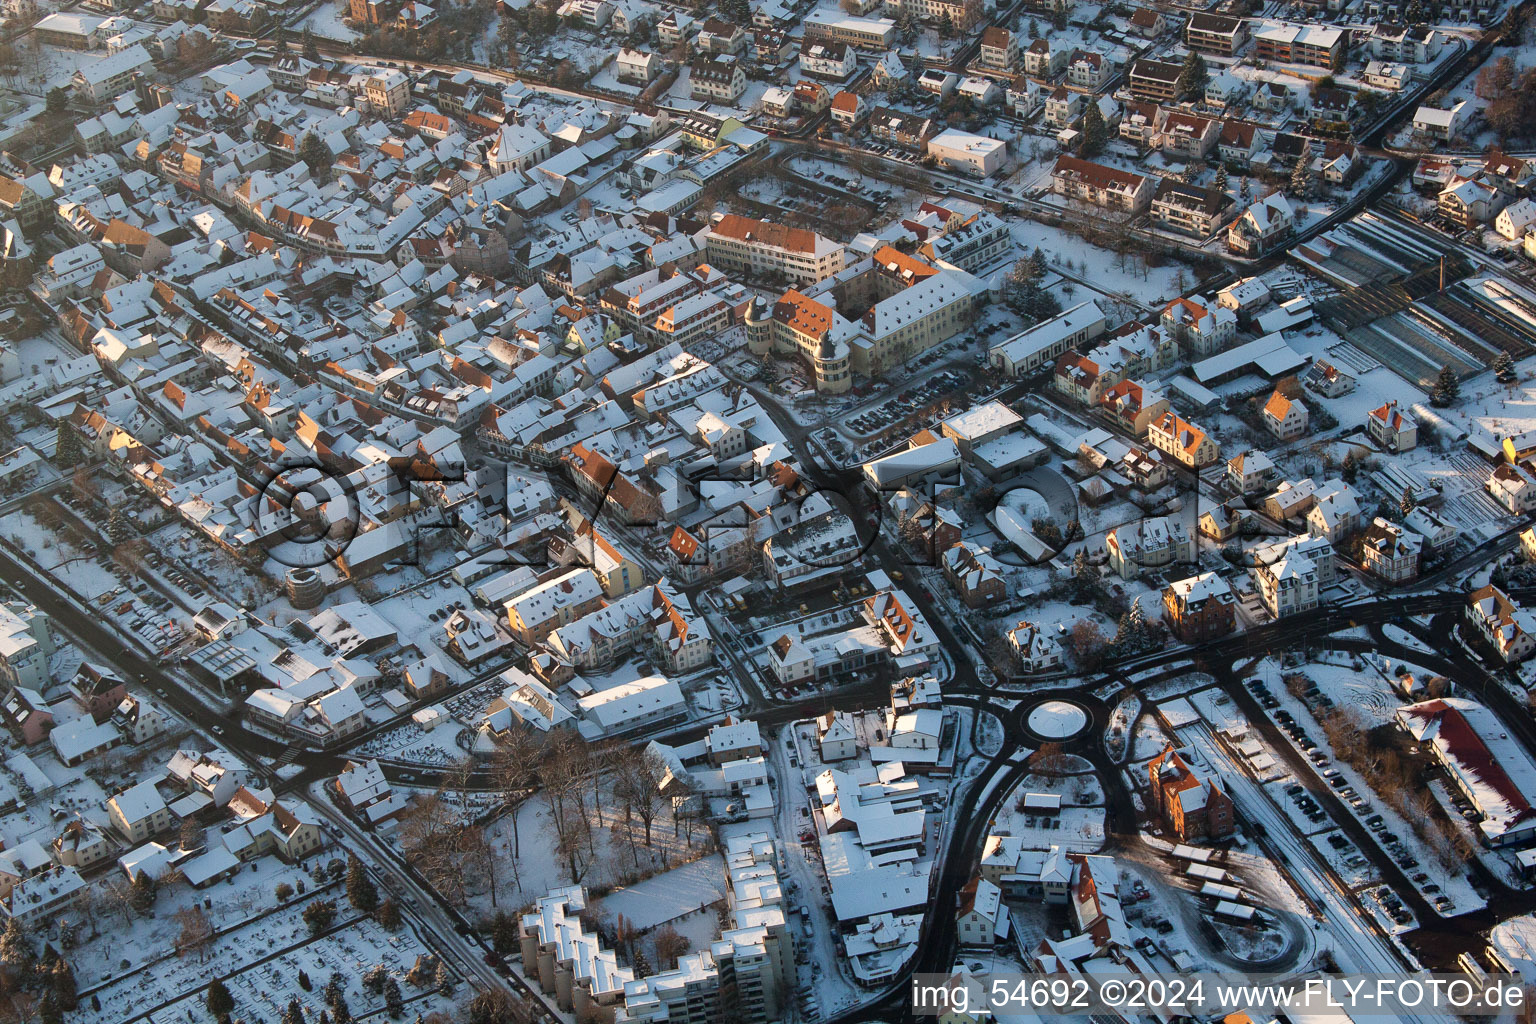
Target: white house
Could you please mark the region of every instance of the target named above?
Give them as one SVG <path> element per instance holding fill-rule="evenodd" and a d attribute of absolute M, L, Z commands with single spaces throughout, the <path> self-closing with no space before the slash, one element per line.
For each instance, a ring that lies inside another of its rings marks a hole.
<path fill-rule="evenodd" d="M 857 754 L 858 743 L 851 716 L 847 713 L 830 710 L 817 719 L 821 758 L 825 762 L 845 760 Z"/>
<path fill-rule="evenodd" d="M 999 922 L 1006 912 L 1003 906 L 1001 889 L 991 881 L 978 877 L 970 882 L 960 893 L 956 924 L 958 942 L 963 947 L 991 947 L 996 940 Z"/>
<path fill-rule="evenodd" d="M 1511 241 L 1519 241 L 1526 233 L 1527 229 L 1536 223 L 1536 200 L 1529 198 L 1523 198 L 1505 207 L 1494 220 L 1495 230 L 1503 237 Z"/>
<path fill-rule="evenodd" d="M 1413 122 L 1414 131 L 1419 135 L 1436 140 L 1449 142 L 1458 134 L 1463 126 L 1463 113 L 1467 101 L 1460 101 L 1448 110 L 1421 105 L 1415 112 Z"/>
<path fill-rule="evenodd" d="M 1395 399 L 1369 412 L 1366 425 L 1369 435 L 1388 451 L 1397 452 L 1407 451 L 1416 446 L 1416 421 L 1400 411 Z"/>
<path fill-rule="evenodd" d="M 1063 655 L 1061 647 L 1055 638 L 1046 634 L 1037 624 L 1027 621 L 1022 621 L 1008 631 L 1008 640 L 1016 662 L 1023 673 L 1031 674 L 1055 670 L 1063 667 Z"/>

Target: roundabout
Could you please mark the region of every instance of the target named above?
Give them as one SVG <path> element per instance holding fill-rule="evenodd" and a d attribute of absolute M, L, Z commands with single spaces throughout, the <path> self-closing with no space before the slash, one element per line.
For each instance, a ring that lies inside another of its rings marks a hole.
<path fill-rule="evenodd" d="M 1047 742 L 1062 742 L 1075 738 L 1086 730 L 1091 723 L 1091 716 L 1086 708 L 1074 701 L 1057 698 L 1044 701 L 1030 709 L 1025 716 L 1024 723 L 1026 730 L 1039 740 Z"/>

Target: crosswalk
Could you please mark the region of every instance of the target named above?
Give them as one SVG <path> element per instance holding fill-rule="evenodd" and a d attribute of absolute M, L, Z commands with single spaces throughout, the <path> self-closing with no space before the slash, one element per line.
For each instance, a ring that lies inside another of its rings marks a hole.
<path fill-rule="evenodd" d="M 284 751 L 273 763 L 273 768 L 280 768 L 295 763 L 297 760 L 300 752 L 298 748 L 290 745 Z"/>

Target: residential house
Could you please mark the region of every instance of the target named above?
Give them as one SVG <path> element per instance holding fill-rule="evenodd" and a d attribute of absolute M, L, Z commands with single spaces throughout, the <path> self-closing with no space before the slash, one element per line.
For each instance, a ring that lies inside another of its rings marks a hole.
<path fill-rule="evenodd" d="M 1189 468 L 1200 468 L 1219 459 L 1219 446 L 1203 429 L 1171 412 L 1167 412 L 1148 426 L 1148 439 L 1153 446 L 1170 455 L 1181 464 Z"/>
<path fill-rule="evenodd" d="M 1536 649 L 1536 617 L 1512 601 L 1506 593 L 1495 585 L 1488 584 L 1469 594 L 1465 616 L 1466 621 L 1493 649 L 1506 664 L 1517 663 L 1529 657 Z"/>
<path fill-rule="evenodd" d="M 1294 216 L 1289 203 L 1282 193 L 1276 192 L 1252 204 L 1229 228 L 1227 234 L 1227 245 L 1230 252 L 1239 257 L 1254 258 L 1267 253 L 1288 236 L 1293 228 Z"/>
<path fill-rule="evenodd" d="M 1061 646 L 1057 639 L 1047 634 L 1039 624 L 1028 621 L 1020 621 L 1007 632 L 1010 650 L 1015 663 L 1023 674 L 1035 674 L 1059 670 L 1064 667 L 1064 658 Z"/>
<path fill-rule="evenodd" d="M 1368 434 L 1387 451 L 1402 452 L 1410 450 L 1416 446 L 1417 428 L 1415 420 L 1401 411 L 1395 398 L 1368 413 L 1366 424 Z"/>
<path fill-rule="evenodd" d="M 1164 617 L 1174 635 L 1187 643 L 1200 643 L 1227 635 L 1235 628 L 1235 599 L 1226 580 L 1213 571 L 1171 582 L 1163 591 Z"/>
<path fill-rule="evenodd" d="M 1265 427 L 1273 436 L 1282 441 L 1291 440 L 1304 434 L 1307 429 L 1309 416 L 1307 406 L 1299 399 L 1289 398 L 1276 389 L 1265 403 L 1261 412 L 1261 419 Z"/>
<path fill-rule="evenodd" d="M 1375 517 L 1362 533 L 1361 563 L 1366 571 L 1389 583 L 1401 583 L 1418 575 L 1423 539 L 1419 534 L 1381 517 Z"/>

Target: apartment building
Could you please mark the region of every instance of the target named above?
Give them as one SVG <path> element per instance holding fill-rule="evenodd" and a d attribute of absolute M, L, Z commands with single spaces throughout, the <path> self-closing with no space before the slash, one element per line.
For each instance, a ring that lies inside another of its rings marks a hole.
<path fill-rule="evenodd" d="M 397 117 L 406 110 L 410 103 L 411 95 L 410 83 L 404 74 L 398 70 L 391 69 L 369 77 L 364 84 L 364 97 L 371 110 L 389 118 Z"/>
<path fill-rule="evenodd" d="M 990 26 L 983 30 L 977 63 L 982 67 L 993 71 L 1010 72 L 1016 67 L 1019 57 L 1019 48 L 1017 36 L 1007 29 L 999 26 Z"/>
<path fill-rule="evenodd" d="M 1412 24 L 1383 22 L 1375 25 L 1367 41 L 1371 55 L 1377 59 L 1399 63 L 1422 63 L 1435 59 L 1439 53 L 1441 36 L 1425 24 Z"/>
<path fill-rule="evenodd" d="M 1467 622 L 1494 650 L 1507 665 L 1525 660 L 1536 650 L 1536 616 L 1514 603 L 1504 591 L 1490 583 L 1469 594 L 1465 617 Z"/>
<path fill-rule="evenodd" d="M 922 150 L 934 129 L 932 120 L 923 116 L 885 107 L 876 107 L 871 114 L 869 121 L 869 129 L 873 138 L 881 142 L 914 151 Z"/>
<path fill-rule="evenodd" d="M 1362 533 L 1361 565 L 1369 572 L 1388 583 L 1404 582 L 1417 576 L 1424 539 L 1419 534 L 1381 517 L 1375 517 Z"/>
<path fill-rule="evenodd" d="M 1277 192 L 1253 204 L 1229 227 L 1226 240 L 1229 251 L 1239 257 L 1254 258 L 1270 251 L 1292 231 L 1294 216 L 1289 203 L 1283 194 Z"/>
<path fill-rule="evenodd" d="M 509 628 L 515 636 L 527 643 L 541 642 L 553 631 L 582 617 L 601 606 L 604 595 L 601 583 L 591 569 L 582 568 L 563 572 L 557 572 L 507 601 L 505 605 Z"/>
<path fill-rule="evenodd" d="M 807 229 L 792 228 L 735 214 L 727 214 L 710 227 L 705 239 L 707 258 L 719 269 L 759 275 L 773 273 L 798 283 L 816 283 L 837 274 L 844 267 L 845 251 L 842 245 Z"/>
<path fill-rule="evenodd" d="M 1051 79 L 1062 72 L 1070 55 L 1070 51 L 1062 47 L 1053 48 L 1045 38 L 1037 38 L 1026 48 L 1023 55 L 1025 74 L 1040 79 Z"/>
<path fill-rule="evenodd" d="M 40 691 L 46 688 L 50 679 L 49 663 L 56 649 L 47 614 L 17 600 L 0 605 L 0 685 L 9 690 L 18 687 Z"/>
<path fill-rule="evenodd" d="M 136 76 L 149 73 L 153 66 L 151 57 L 141 44 L 135 44 L 128 48 L 87 64 L 75 71 L 70 81 L 76 96 L 92 106 L 106 103 L 125 93 L 130 93 Z"/>
<path fill-rule="evenodd" d="M 1182 70 L 1181 64 L 1147 59 L 1138 59 L 1133 62 L 1129 71 L 1128 84 L 1133 97 L 1140 100 L 1160 102 L 1171 102 L 1178 98 L 1178 83 Z"/>
<path fill-rule="evenodd" d="M 1192 50 L 1217 56 L 1232 57 L 1247 43 L 1248 37 L 1246 22 L 1242 18 L 1200 11 L 1191 15 L 1185 27 L 1185 43 Z"/>
<path fill-rule="evenodd" d="M 1184 184 L 1165 177 L 1159 184 L 1151 202 L 1151 217 L 1155 224 L 1200 239 L 1207 238 L 1231 221 L 1236 211 L 1236 206 L 1230 195 L 1223 191 Z"/>
<path fill-rule="evenodd" d="M 1315 25 L 1304 25 L 1288 23 L 1274 23 L 1262 26 L 1253 33 L 1256 57 L 1261 60 L 1300 64 L 1327 69 L 1333 68 L 1347 53 L 1349 42 L 1349 30 Z"/>
<path fill-rule="evenodd" d="M 1180 112 L 1170 112 L 1164 118 L 1158 134 L 1158 144 L 1165 156 L 1186 161 L 1204 161 L 1216 146 L 1220 133 L 1220 125 L 1217 121 Z"/>
<path fill-rule="evenodd" d="M 1073 52 L 1067 64 L 1067 83 L 1076 88 L 1092 92 L 1097 90 L 1114 70 L 1114 63 L 1098 52 L 1078 50 Z"/>
<path fill-rule="evenodd" d="M 1104 543 L 1110 567 L 1124 580 L 1136 579 L 1144 570 L 1161 568 L 1178 562 L 1193 562 L 1196 556 L 1196 541 L 1178 520 L 1167 517 L 1150 517 L 1110 530 L 1106 535 Z"/>
<path fill-rule="evenodd" d="M 1299 553 L 1292 553 L 1271 564 L 1260 564 L 1254 571 L 1261 602 L 1276 620 L 1318 607 L 1320 587 L 1317 568 L 1309 558 Z"/>
<path fill-rule="evenodd" d="M 1057 160 L 1052 172 L 1053 191 L 1057 194 L 1084 201 L 1103 208 L 1131 214 L 1139 213 L 1150 205 L 1154 189 L 1151 179 L 1140 174 L 1109 167 L 1068 155 L 1061 155 Z"/>
<path fill-rule="evenodd" d="M 690 83 L 691 97 L 696 100 L 726 103 L 734 103 L 746 90 L 746 76 L 740 63 L 732 57 L 708 55 L 697 58 L 691 66 Z"/>

